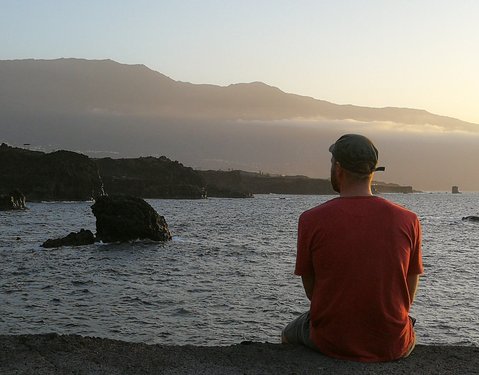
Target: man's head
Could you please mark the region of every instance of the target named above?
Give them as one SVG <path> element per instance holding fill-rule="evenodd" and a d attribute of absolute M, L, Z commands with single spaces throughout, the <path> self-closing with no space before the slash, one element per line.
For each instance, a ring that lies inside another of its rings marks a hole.
<path fill-rule="evenodd" d="M 336 172 L 336 162 L 340 166 L 351 179 L 361 181 L 367 180 L 370 181 L 373 173 L 377 170 L 385 170 L 381 167 L 377 168 L 378 156 L 378 151 L 372 142 L 366 137 L 356 134 L 347 134 L 340 137 L 334 144 L 330 146 L 329 150 L 332 154 L 332 159 L 331 180 L 334 190 L 339 192 L 339 183 Z"/>

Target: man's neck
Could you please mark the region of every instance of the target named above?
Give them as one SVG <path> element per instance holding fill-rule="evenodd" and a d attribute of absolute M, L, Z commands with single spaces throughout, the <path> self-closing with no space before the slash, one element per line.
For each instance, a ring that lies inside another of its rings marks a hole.
<path fill-rule="evenodd" d="M 341 186 L 340 193 L 340 197 L 345 197 L 366 196 L 372 196 L 371 186 L 368 182 L 367 184 L 359 184 L 347 185 Z"/>

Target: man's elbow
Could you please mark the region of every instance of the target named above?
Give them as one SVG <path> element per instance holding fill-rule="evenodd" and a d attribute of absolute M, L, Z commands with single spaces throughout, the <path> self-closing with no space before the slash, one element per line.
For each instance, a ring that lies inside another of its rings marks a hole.
<path fill-rule="evenodd" d="M 420 275 L 418 274 L 414 274 L 412 275 L 408 275 L 407 278 L 407 284 L 410 300 L 410 304 L 412 304 L 415 298 L 419 282 L 419 279 Z"/>

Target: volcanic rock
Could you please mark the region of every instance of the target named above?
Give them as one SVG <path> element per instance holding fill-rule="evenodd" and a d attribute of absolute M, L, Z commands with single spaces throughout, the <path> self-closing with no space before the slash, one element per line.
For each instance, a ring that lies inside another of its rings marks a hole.
<path fill-rule="evenodd" d="M 25 202 L 25 197 L 19 190 L 15 190 L 10 193 L 11 194 L 4 195 L 0 195 L 0 210 L 17 210 L 26 209 Z"/>
<path fill-rule="evenodd" d="M 49 201 L 53 200 L 70 201 L 84 201 L 103 194 L 103 184 L 100 177 L 97 165 L 86 156 L 78 153 L 63 150 L 47 153 L 12 147 L 2 143 L 0 147 L 0 179 L 2 183 L 0 187 L 3 193 L 18 189 L 27 196 L 29 201 Z"/>
<path fill-rule="evenodd" d="M 105 189 L 108 194 L 118 194 L 142 197 L 143 198 L 162 199 L 166 198 L 171 199 L 198 199 L 205 198 L 204 180 L 199 173 L 190 167 L 186 167 L 177 161 L 173 161 L 164 156 L 158 158 L 154 157 L 145 157 L 125 159 L 121 159 L 103 158 L 94 160 L 99 170 Z"/>
<path fill-rule="evenodd" d="M 92 232 L 88 230 L 81 229 L 78 233 L 72 232 L 65 237 L 57 239 L 49 239 L 42 244 L 41 246 L 45 248 L 51 248 L 65 246 L 79 246 L 92 244 L 95 242 L 95 238 Z"/>
<path fill-rule="evenodd" d="M 159 215 L 147 202 L 140 198 L 124 195 L 100 196 L 92 207 L 92 211 L 96 218 L 96 238 L 104 242 L 124 242 L 137 239 L 150 239 L 156 241 L 166 241 L 172 239 L 165 218 Z"/>

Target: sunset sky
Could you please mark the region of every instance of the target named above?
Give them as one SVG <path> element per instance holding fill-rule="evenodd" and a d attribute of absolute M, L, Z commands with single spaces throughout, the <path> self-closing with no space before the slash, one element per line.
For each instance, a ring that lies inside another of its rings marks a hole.
<path fill-rule="evenodd" d="M 75 57 L 91 59 L 110 59 L 127 64 L 144 64 L 176 80 L 223 85 L 241 82 L 262 81 L 285 91 L 338 103 L 377 107 L 392 106 L 417 108 L 479 124 L 479 109 L 477 95 L 479 84 L 479 2 L 470 0 L 443 1 L 439 0 L 397 1 L 382 0 L 342 1 L 294 0 L 241 0 L 172 0 L 168 1 L 68 0 L 0 0 L 0 59 L 52 59 L 62 57 Z"/>

